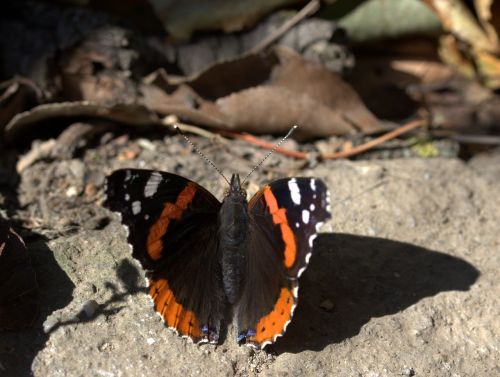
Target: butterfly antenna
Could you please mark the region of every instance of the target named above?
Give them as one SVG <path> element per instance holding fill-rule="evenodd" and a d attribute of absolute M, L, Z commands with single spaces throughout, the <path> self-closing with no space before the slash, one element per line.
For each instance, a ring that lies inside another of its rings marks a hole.
<path fill-rule="evenodd" d="M 200 151 L 197 147 L 183 132 L 177 125 L 173 125 L 177 132 L 179 132 L 184 138 L 193 148 L 200 156 L 218 172 L 226 181 L 231 186 L 230 182 L 218 167 L 207 157 Z"/>
<path fill-rule="evenodd" d="M 243 180 L 241 184 L 242 185 L 249 177 L 249 176 L 261 166 L 267 158 L 271 156 L 276 150 L 298 127 L 297 125 L 293 125 L 285 136 L 274 146 L 258 164 L 251 170 Z"/>

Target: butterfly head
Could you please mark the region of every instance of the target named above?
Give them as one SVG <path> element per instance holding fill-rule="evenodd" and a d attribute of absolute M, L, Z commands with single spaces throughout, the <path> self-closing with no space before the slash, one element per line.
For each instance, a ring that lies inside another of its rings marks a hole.
<path fill-rule="evenodd" d="M 230 184 L 229 188 L 225 191 L 225 196 L 229 196 L 233 198 L 241 198 L 246 201 L 246 191 L 242 188 L 239 175 L 234 173 L 231 177 Z"/>
<path fill-rule="evenodd" d="M 241 182 L 238 174 L 233 174 L 230 182 L 226 177 L 219 168 L 196 147 L 191 141 L 182 131 L 176 124 L 174 127 L 185 139 L 196 151 L 199 155 L 219 173 L 230 186 L 228 190 L 225 192 L 225 196 L 230 195 L 234 197 L 236 193 L 237 194 L 244 197 L 246 201 L 246 191 L 241 188 L 241 183 L 245 183 L 252 173 L 257 170 L 270 155 L 297 129 L 297 125 L 292 126 L 286 135 L 286 136 L 281 139 L 266 155 L 246 176 Z"/>

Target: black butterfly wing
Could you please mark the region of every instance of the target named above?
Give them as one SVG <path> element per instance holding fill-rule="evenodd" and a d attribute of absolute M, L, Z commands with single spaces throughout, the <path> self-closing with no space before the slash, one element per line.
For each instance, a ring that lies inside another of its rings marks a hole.
<path fill-rule="evenodd" d="M 173 174 L 157 171 L 134 169 L 124 169 L 113 172 L 107 179 L 106 199 L 104 206 L 120 214 L 123 225 L 128 228 L 128 241 L 131 246 L 133 255 L 147 271 L 149 283 L 149 292 L 154 302 L 155 308 L 163 318 L 168 327 L 175 329 L 181 335 L 192 338 L 195 342 L 206 341 L 217 341 L 219 327 L 225 308 L 224 294 L 221 283 L 221 273 L 218 260 L 217 217 L 221 204 L 213 195 L 197 184 L 185 178 Z"/>
<path fill-rule="evenodd" d="M 292 317 L 298 298 L 298 279 L 307 266 L 313 251 L 313 243 L 320 225 L 330 218 L 328 189 L 321 180 L 313 178 L 290 178 L 276 181 L 260 190 L 249 202 L 250 226 L 250 244 L 248 249 L 246 282 L 237 312 L 237 318 L 240 331 L 239 340 L 256 347 L 262 347 L 275 341 L 277 337 L 283 334 Z"/>

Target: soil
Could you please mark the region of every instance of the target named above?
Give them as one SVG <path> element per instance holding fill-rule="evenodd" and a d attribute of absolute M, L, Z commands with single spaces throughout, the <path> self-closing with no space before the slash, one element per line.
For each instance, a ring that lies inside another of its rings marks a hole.
<path fill-rule="evenodd" d="M 500 338 L 499 272 L 500 151 L 482 155 L 466 163 L 455 158 L 340 161 L 306 165 L 275 154 L 250 179 L 248 190 L 251 195 L 264 182 L 288 175 L 314 176 L 323 179 L 331 191 L 333 217 L 316 240 L 310 266 L 301 278 L 298 309 L 284 337 L 261 352 L 237 345 L 232 327 L 219 346 L 197 346 L 167 330 L 153 309 L 145 290 L 144 272 L 128 251 L 124 232 L 117 218 L 102 207 L 104 178 L 115 169 L 125 167 L 151 168 L 173 172 L 197 181 L 221 198 L 226 187 L 223 180 L 176 135 L 154 138 L 105 135 L 93 146 L 80 151 L 73 159 L 45 159 L 28 166 L 19 176 L 18 192 L 10 215 L 32 231 L 24 234 L 40 286 L 40 312 L 34 326 L 22 331 L 0 333 L 0 376 L 189 376 L 193 375 L 238 376 L 256 375 L 273 376 L 499 376 L 498 350 Z M 226 143 L 193 137 L 193 141 L 226 173 L 236 172 L 244 175 L 267 153 L 237 141 Z"/>

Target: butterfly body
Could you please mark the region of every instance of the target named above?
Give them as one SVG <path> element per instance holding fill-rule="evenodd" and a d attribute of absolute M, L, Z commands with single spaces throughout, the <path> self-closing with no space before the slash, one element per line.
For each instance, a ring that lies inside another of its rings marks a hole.
<path fill-rule="evenodd" d="M 222 203 L 219 215 L 219 255 L 221 255 L 221 266 L 223 285 L 227 299 L 230 304 L 235 304 L 238 300 L 244 281 L 246 255 L 249 251 L 246 249 L 249 229 L 248 203 L 246 197 L 246 192 L 241 189 L 239 175 L 233 175 L 229 189 Z"/>
<path fill-rule="evenodd" d="M 330 217 L 328 192 L 323 182 L 315 178 L 296 178 L 282 179 L 265 186 L 248 201 L 238 176 L 234 174 L 222 203 L 201 186 L 187 179 L 170 173 L 136 169 L 121 169 L 108 176 L 106 207 L 121 214 L 122 222 L 129 230 L 128 239 L 134 257 L 139 260 L 146 272 L 155 309 L 163 318 L 167 326 L 196 342 L 217 342 L 221 324 L 229 312 L 233 314 L 238 333 L 237 341 L 258 348 L 273 342 L 283 334 L 292 317 L 298 298 L 298 279 L 306 267 L 313 252 L 313 243 L 320 225 Z"/>

